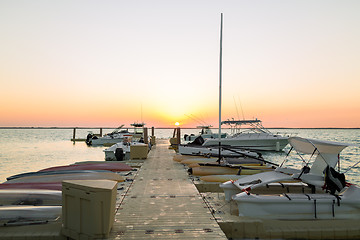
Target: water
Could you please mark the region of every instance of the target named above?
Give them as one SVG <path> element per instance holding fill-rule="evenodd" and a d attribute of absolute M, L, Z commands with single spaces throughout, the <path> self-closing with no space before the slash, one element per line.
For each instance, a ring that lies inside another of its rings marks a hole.
<path fill-rule="evenodd" d="M 25 172 L 34 171 L 53 166 L 69 164 L 80 161 L 100 161 L 104 159 L 103 147 L 89 147 L 83 142 L 78 142 L 74 143 L 70 141 L 73 135 L 73 129 L 0 129 L 0 182 L 4 182 L 8 176 Z M 342 151 L 341 156 L 341 173 L 360 160 L 360 153 L 359 149 L 360 143 L 360 129 L 272 129 L 272 133 L 277 133 L 316 139 L 335 141 L 357 144 L 359 147 L 349 147 Z M 360 175 L 359 177 L 360 164 L 346 173 L 346 180 L 352 183 L 360 184 Z M 285 159 L 286 153 L 272 153 L 264 153 L 264 158 L 275 163 L 280 163 Z M 156 138 L 169 138 L 173 136 L 174 129 L 155 129 L 155 134 Z M 90 129 L 77 129 L 76 134 L 76 138 L 85 138 L 90 130 L 96 133 L 100 130 Z M 301 160 L 290 155 L 286 166 L 297 167 L 301 166 Z M 192 133 L 196 134 L 200 131 L 196 129 L 182 129 L 182 135 Z M 103 133 L 111 132 L 113 129 L 103 129 Z M 224 129 L 221 131 L 229 133 L 229 129 Z M 290 150 L 287 146 L 285 151 Z"/>

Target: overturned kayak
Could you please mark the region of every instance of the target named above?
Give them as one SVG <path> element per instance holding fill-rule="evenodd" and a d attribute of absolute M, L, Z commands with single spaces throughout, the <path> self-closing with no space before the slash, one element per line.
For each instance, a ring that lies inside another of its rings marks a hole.
<path fill-rule="evenodd" d="M 62 206 L 0 206 L 0 223 L 6 226 L 8 223 L 9 225 L 16 224 L 20 224 L 25 222 L 29 224 L 34 221 L 42 221 L 46 222 L 49 221 L 53 221 L 57 219 L 61 216 L 62 212 Z"/>
<path fill-rule="evenodd" d="M 39 172 L 48 171 L 71 170 L 107 170 L 115 172 L 124 171 L 131 171 L 132 169 L 131 167 L 124 163 L 116 162 L 104 162 L 102 163 L 92 163 L 80 164 L 68 165 L 52 167 L 40 170 Z"/>
<path fill-rule="evenodd" d="M 88 180 L 103 179 L 112 180 L 120 182 L 124 182 L 124 178 L 118 174 L 111 172 L 94 172 L 90 173 L 84 173 L 62 174 L 43 175 L 37 176 L 31 176 L 19 178 L 14 179 L 6 181 L 5 183 L 26 183 L 47 182 L 61 182 L 64 180 Z"/>
<path fill-rule="evenodd" d="M 32 176 L 48 175 L 59 174 L 68 174 L 79 173 L 83 173 L 102 172 L 110 172 L 112 171 L 104 170 L 61 170 L 57 171 L 53 171 L 35 172 L 28 172 L 15 175 L 8 177 L 7 176 L 7 180 L 12 180 L 18 178 Z"/>
<path fill-rule="evenodd" d="M 62 206 L 62 192 L 58 190 L 33 189 L 0 189 L 0 205 L 31 205 L 38 206 L 42 205 L 51 206 Z"/>
<path fill-rule="evenodd" d="M 0 184 L 0 189 L 40 189 L 57 190 L 61 191 L 62 189 L 62 183 L 60 182 L 38 182 L 34 183 L 6 183 Z"/>

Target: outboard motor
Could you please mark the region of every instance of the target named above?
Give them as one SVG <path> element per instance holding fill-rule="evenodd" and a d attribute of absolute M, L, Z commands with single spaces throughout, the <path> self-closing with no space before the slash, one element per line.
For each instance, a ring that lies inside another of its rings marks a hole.
<path fill-rule="evenodd" d="M 92 140 L 93 134 L 89 133 L 87 136 L 86 140 L 85 141 L 87 145 L 91 145 L 92 144 Z"/>
<path fill-rule="evenodd" d="M 196 138 L 193 142 L 187 144 L 189 145 L 193 145 L 197 146 L 202 145 L 205 141 L 202 136 L 200 136 Z"/>
<path fill-rule="evenodd" d="M 337 191 L 339 192 L 346 186 L 345 175 L 342 173 L 337 172 L 333 167 L 327 166 L 325 170 L 325 189 L 334 195 L 336 190 Z"/>
<path fill-rule="evenodd" d="M 124 152 L 122 148 L 116 148 L 115 152 L 115 156 L 117 161 L 123 161 L 124 159 Z"/>

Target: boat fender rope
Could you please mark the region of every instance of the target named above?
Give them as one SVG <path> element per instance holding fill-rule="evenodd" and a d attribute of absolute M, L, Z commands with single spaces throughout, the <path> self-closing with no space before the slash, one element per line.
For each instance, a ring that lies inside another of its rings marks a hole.
<path fill-rule="evenodd" d="M 283 189 L 284 187 L 285 189 L 285 185 L 283 183 L 279 182 L 279 183 Z"/>
<path fill-rule="evenodd" d="M 335 216 L 335 210 L 334 209 L 335 201 L 333 198 L 332 207 L 332 213 L 333 219 Z"/>
<path fill-rule="evenodd" d="M 307 194 L 303 194 L 308 197 L 308 200 L 311 200 L 311 197 Z"/>
<path fill-rule="evenodd" d="M 314 216 L 316 220 L 317 218 L 317 214 L 316 203 L 316 199 L 314 199 Z"/>
<path fill-rule="evenodd" d="M 290 200 L 293 200 L 285 193 L 284 192 L 284 196 Z"/>

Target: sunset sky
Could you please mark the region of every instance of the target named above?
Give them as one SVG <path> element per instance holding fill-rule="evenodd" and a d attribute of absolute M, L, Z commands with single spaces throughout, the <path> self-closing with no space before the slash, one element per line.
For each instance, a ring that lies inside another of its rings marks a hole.
<path fill-rule="evenodd" d="M 264 127 L 360 127 L 360 1 L 356 0 L 291 0 L 259 0 L 255 1 L 235 0 L 218 1 L 204 0 L 161 1 L 155 0 L 114 1 L 70 0 L 55 1 L 41 0 L 0 0 L 0 81 L 1 85 L 0 126 L 114 127 L 144 121 L 150 127 L 173 127 L 176 121 L 183 127 L 193 127 L 203 123 L 218 126 L 219 48 L 220 13 L 224 13 L 223 48 L 223 92 L 222 119 L 262 119 Z"/>

